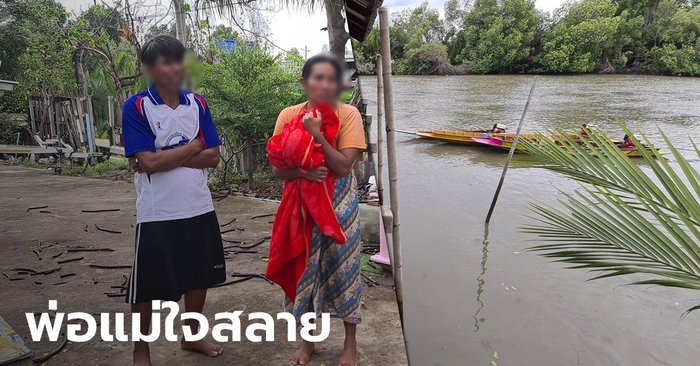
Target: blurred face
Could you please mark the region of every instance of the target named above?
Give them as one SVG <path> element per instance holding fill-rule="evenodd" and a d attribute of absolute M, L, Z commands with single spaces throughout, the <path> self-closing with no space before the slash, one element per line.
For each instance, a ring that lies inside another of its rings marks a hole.
<path fill-rule="evenodd" d="M 333 103 L 339 94 L 340 88 L 337 78 L 338 76 L 334 67 L 329 62 L 322 62 L 312 65 L 310 75 L 306 78 L 302 78 L 301 82 L 305 90 L 306 95 L 309 101 L 315 104 L 322 103 Z"/>
<path fill-rule="evenodd" d="M 165 90 L 174 91 L 178 90 L 183 86 L 185 79 L 185 68 L 184 61 L 180 60 L 167 59 L 161 56 L 157 58 L 153 65 L 145 65 L 145 71 L 154 83 Z"/>

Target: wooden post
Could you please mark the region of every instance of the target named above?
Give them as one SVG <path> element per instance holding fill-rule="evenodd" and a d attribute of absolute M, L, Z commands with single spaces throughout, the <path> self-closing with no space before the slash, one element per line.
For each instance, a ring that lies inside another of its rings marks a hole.
<path fill-rule="evenodd" d="M 390 205 L 393 215 L 392 236 L 393 272 L 399 309 L 403 320 L 403 292 L 402 269 L 400 238 L 400 230 L 398 188 L 398 178 L 397 174 L 395 140 L 392 86 L 391 76 L 392 75 L 391 52 L 389 30 L 389 15 L 387 7 L 380 7 L 379 14 L 383 89 L 384 94 L 386 135 L 390 198 Z"/>
<path fill-rule="evenodd" d="M 91 98 L 92 97 L 88 96 L 84 99 L 86 103 L 87 115 L 86 117 L 88 145 L 91 153 L 93 153 L 97 151 L 95 139 L 96 139 L 95 122 Z"/>
<path fill-rule="evenodd" d="M 30 121 L 32 132 L 34 134 L 38 134 L 34 106 L 34 102 L 30 95 L 30 97 L 28 98 Z"/>
<path fill-rule="evenodd" d="M 110 146 L 115 144 L 118 139 L 118 134 L 115 140 L 115 125 L 114 102 L 114 97 L 110 95 L 108 97 L 108 118 L 109 128 L 108 133 Z"/>
<path fill-rule="evenodd" d="M 383 154 L 384 136 L 382 117 L 384 113 L 382 72 L 382 68 L 381 55 L 377 55 L 376 65 L 377 83 L 377 96 L 376 100 L 377 112 L 377 141 L 376 148 L 377 160 L 376 177 L 377 189 L 380 205 L 384 204 L 384 186 L 383 182 L 384 160 Z"/>

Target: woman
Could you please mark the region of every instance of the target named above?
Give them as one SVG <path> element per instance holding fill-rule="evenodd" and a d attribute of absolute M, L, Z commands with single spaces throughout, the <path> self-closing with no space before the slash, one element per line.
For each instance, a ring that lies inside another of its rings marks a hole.
<path fill-rule="evenodd" d="M 362 119 L 357 109 L 338 100 L 342 83 L 342 69 L 338 62 L 330 56 L 318 55 L 307 60 L 303 68 L 301 82 L 308 101 L 285 109 L 278 116 L 274 134 L 281 133 L 285 124 L 304 111 L 325 103 L 331 106 L 337 115 L 340 123 L 334 148 L 321 132 L 321 116 L 310 113 L 305 114 L 302 121 L 304 127 L 322 147 L 326 165 L 306 171 L 299 168 L 281 169 L 273 168 L 274 175 L 281 180 L 307 179 L 316 182 L 323 182 L 330 170 L 336 177 L 332 201 L 336 216 L 347 239 L 346 243 L 340 245 L 314 228 L 306 269 L 298 282 L 295 300 L 286 299 L 287 310 L 298 316 L 311 310 L 317 314 L 328 312 L 344 321 L 345 331 L 344 351 L 339 361 L 340 366 L 357 366 L 356 325 L 361 322 L 360 308 L 362 283 L 360 276 L 360 263 L 361 251 L 359 227 L 357 184 L 352 169 L 361 152 L 366 149 L 366 145 Z M 308 363 L 315 349 L 314 343 L 304 341 L 297 351 L 289 358 L 292 365 L 304 365 Z"/>

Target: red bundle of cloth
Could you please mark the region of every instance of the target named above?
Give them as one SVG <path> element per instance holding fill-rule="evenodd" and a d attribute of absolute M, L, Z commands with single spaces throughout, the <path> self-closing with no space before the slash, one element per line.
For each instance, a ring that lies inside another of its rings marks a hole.
<path fill-rule="evenodd" d="M 303 178 L 296 179 L 285 182 L 282 199 L 273 224 L 268 266 L 266 272 L 266 277 L 281 286 L 290 301 L 295 301 L 297 285 L 306 268 L 314 223 L 318 226 L 322 234 L 332 238 L 336 242 L 342 244 L 347 240 L 335 214 L 332 201 L 335 185 L 335 177 L 330 171 L 324 182 L 313 182 Z M 270 164 L 277 169 L 299 168 L 305 171 L 325 165 L 325 157 L 320 144 L 316 144 L 310 133 L 306 131 L 302 123 L 303 116 L 310 111 L 315 117 L 319 111 L 322 119 L 321 130 L 326 140 L 335 147 L 335 141 L 339 128 L 339 120 L 333 109 L 328 104 L 322 104 L 309 110 L 305 110 L 284 126 L 282 132 L 270 138 L 267 144 L 267 153 Z"/>

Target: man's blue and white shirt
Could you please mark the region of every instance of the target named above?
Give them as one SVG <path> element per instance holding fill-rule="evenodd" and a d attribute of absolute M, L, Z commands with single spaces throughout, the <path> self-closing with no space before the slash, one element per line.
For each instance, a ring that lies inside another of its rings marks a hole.
<path fill-rule="evenodd" d="M 175 148 L 188 143 L 196 138 L 202 138 L 206 148 L 218 147 L 221 143 L 206 100 L 200 95 L 186 91 L 180 91 L 180 104 L 175 110 L 165 104 L 152 85 L 147 89 L 129 98 L 124 105 L 122 123 L 123 136 L 126 156 L 131 158 L 140 152 L 155 152 Z M 167 221 L 194 217 L 214 210 L 210 192 L 207 185 L 207 174 L 205 170 L 183 167 L 179 167 L 172 170 L 151 174 L 137 173 L 134 178 L 137 194 L 137 222 Z"/>

